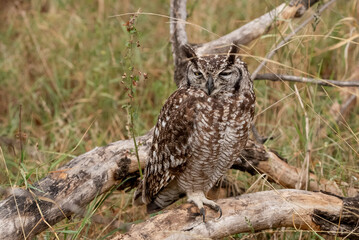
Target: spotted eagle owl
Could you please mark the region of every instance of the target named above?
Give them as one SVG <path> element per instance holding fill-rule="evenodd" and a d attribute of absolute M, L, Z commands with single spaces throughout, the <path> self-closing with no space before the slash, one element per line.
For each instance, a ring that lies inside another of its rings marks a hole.
<path fill-rule="evenodd" d="M 206 205 L 222 214 L 221 208 L 213 201 L 206 198 L 207 193 L 232 165 L 235 159 L 239 158 L 242 150 L 245 146 L 253 117 L 255 105 L 255 95 L 253 89 L 253 83 L 245 63 L 235 56 L 237 49 L 233 44 L 227 54 L 219 55 L 197 56 L 193 48 L 187 44 L 180 47 L 187 58 L 187 65 L 184 82 L 168 99 L 161 110 L 154 132 L 153 140 L 143 178 L 135 195 L 135 202 L 141 202 L 147 205 L 147 212 L 154 212 L 162 209 L 184 196 L 188 196 L 188 201 L 194 203 L 199 209 L 205 221 L 205 209 L 202 205 Z"/>

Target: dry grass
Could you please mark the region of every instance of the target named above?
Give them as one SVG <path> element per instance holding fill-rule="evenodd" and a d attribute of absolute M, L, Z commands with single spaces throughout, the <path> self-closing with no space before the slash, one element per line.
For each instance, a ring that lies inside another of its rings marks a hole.
<path fill-rule="evenodd" d="M 10 175 L 0 171 L 0 183 L 3 188 L 9 187 L 10 183 L 22 187 L 26 184 L 31 184 L 70 159 L 95 147 L 128 137 L 128 116 L 122 106 L 129 101 L 126 91 L 120 83 L 124 68 L 124 52 L 128 36 L 123 24 L 129 17 L 108 18 L 115 14 L 135 12 L 140 8 L 145 12 L 169 15 L 169 1 L 112 0 L 84 1 L 64 0 L 60 1 L 40 0 L 10 2 L 2 0 L 0 46 L 0 143 L 5 155 L 5 163 L 1 162 L 1 168 L 8 167 Z M 345 117 L 345 122 L 337 123 L 338 107 L 352 94 L 359 95 L 356 89 L 297 84 L 298 94 L 296 94 L 294 84 L 259 81 L 255 85 L 257 97 L 257 127 L 262 134 L 276 137 L 268 145 L 287 158 L 290 164 L 301 167 L 306 157 L 309 162 L 308 169 L 319 176 L 358 187 L 359 170 L 357 162 L 359 141 L 358 103 Z M 316 26 L 307 26 L 288 44 L 280 50 L 266 67 L 265 72 L 281 73 L 340 80 L 359 79 L 357 75 L 352 76 L 359 67 L 359 0 L 339 1 L 319 18 Z M 135 94 L 135 129 L 139 136 L 153 126 L 162 104 L 174 89 L 168 19 L 149 15 L 141 15 L 135 25 L 140 33 L 141 46 L 133 55 L 135 69 L 149 73 L 149 79 L 140 82 Z M 188 1 L 189 22 L 202 26 L 207 32 L 193 26 L 187 27 L 191 42 L 205 42 L 227 33 L 278 5 L 281 1 L 222 1 Z M 115 191 L 96 211 L 95 218 L 91 218 L 93 205 L 82 215 L 53 226 L 60 239 L 80 238 L 99 239 L 114 231 L 125 231 L 129 223 L 146 218 L 144 211 L 131 206 L 130 195 Z M 295 20 L 271 32 L 241 50 L 241 54 L 252 72 L 258 65 L 260 60 L 289 32 L 302 20 Z M 300 233 L 289 230 L 279 230 L 266 233 L 232 236 L 239 239 L 299 239 L 314 239 L 315 235 L 309 232 Z M 269 188 L 265 180 L 256 181 L 258 176 L 234 173 L 241 186 L 252 191 L 261 191 Z M 22 139 L 24 143 L 24 156 L 19 153 L 19 108 L 22 104 Z M 42 233 L 41 238 L 49 239 L 54 237 L 52 231 Z M 309 147 L 311 155 L 305 155 Z"/>

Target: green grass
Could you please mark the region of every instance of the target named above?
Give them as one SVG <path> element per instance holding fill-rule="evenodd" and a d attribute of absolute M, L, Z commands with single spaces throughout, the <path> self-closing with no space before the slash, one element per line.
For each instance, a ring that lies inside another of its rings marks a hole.
<path fill-rule="evenodd" d="M 24 2 L 16 9 L 9 3 L 7 9 L 0 12 L 0 127 L 1 145 L 5 161 L 0 162 L 1 169 L 8 168 L 9 175 L 4 171 L 0 171 L 0 182 L 2 187 L 31 185 L 75 156 L 102 145 L 130 137 L 127 111 L 122 107 L 130 102 L 127 92 L 120 82 L 127 66 L 124 58 L 129 37 L 124 24 L 131 16 L 109 17 L 118 14 L 136 12 L 140 7 L 142 12 L 169 15 L 169 1 L 158 0 L 154 1 L 127 0 L 115 1 L 33 0 Z M 343 103 L 349 92 L 359 95 L 356 89 L 297 84 L 304 107 L 303 111 L 294 92 L 294 83 L 255 82 L 256 97 L 257 127 L 262 134 L 274 136 L 275 140 L 266 144 L 276 150 L 294 166 L 302 167 L 308 142 L 312 143 L 310 170 L 320 177 L 336 180 L 339 185 L 342 180 L 358 188 L 359 169 L 357 165 L 359 124 L 357 118 L 359 111 L 357 106 L 345 116 L 346 124 L 337 124 L 335 120 L 337 113 L 331 110 L 336 103 Z M 315 28 L 309 25 L 303 30 L 287 45 L 279 50 L 265 71 L 342 80 L 348 80 L 354 71 L 358 71 L 359 49 L 358 36 L 349 43 L 348 39 L 359 34 L 358 20 L 359 2 L 354 0 L 334 4 L 331 9 L 324 12 Z M 169 19 L 144 14 L 139 16 L 136 25 L 141 46 L 134 51 L 132 56 L 134 70 L 148 73 L 148 80 L 141 79 L 137 87 L 133 105 L 135 109 L 134 129 L 139 136 L 155 125 L 157 116 L 165 100 L 176 88 L 173 80 L 173 67 L 169 31 Z M 231 31 L 280 4 L 283 1 L 242 1 L 227 0 L 223 1 L 188 1 L 189 21 L 208 30 L 204 31 L 194 26 L 186 25 L 190 41 L 198 43 L 212 40 Z M 125 230 L 125 224 L 147 218 L 144 212 L 131 206 L 130 195 L 115 191 L 99 206 L 94 202 L 89 206 L 85 217 L 59 223 L 54 228 L 61 239 L 69 239 L 73 237 L 93 239 L 103 237 L 114 230 L 113 226 L 105 228 L 106 224 L 91 223 L 90 216 L 96 208 L 95 215 L 112 220 L 114 216 L 119 218 L 119 230 Z M 251 72 L 259 65 L 257 57 L 264 57 L 283 36 L 300 23 L 300 18 L 273 30 L 240 51 Z M 290 231 L 255 234 L 255 239 L 274 239 L 278 236 L 296 240 L 300 234 Z M 22 105 L 22 132 L 26 134 L 22 164 L 16 136 L 19 129 L 19 109 Z M 241 173 L 236 175 L 242 187 L 249 188 L 259 177 Z M 305 124 L 304 109 L 308 115 L 310 132 L 309 139 L 305 137 Z M 313 233 L 305 232 L 301 239 L 318 239 Z M 43 233 L 40 238 L 53 239 L 53 234 L 50 230 Z M 268 189 L 263 180 L 260 186 L 253 188 L 259 191 Z M 5 138 L 13 141 L 10 145 L 5 144 Z M 238 234 L 238 239 L 246 235 Z"/>

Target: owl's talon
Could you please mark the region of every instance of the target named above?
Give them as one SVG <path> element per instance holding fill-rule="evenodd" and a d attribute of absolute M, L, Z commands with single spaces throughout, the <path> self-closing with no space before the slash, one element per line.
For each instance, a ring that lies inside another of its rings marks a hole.
<path fill-rule="evenodd" d="M 203 218 L 203 222 L 205 223 L 205 216 L 206 212 L 204 207 L 200 208 L 200 214 L 201 214 Z"/>
<path fill-rule="evenodd" d="M 206 203 L 203 203 L 208 206 L 214 210 L 218 212 L 219 212 L 219 217 L 216 219 L 219 220 L 222 216 L 222 210 L 219 205 L 218 205 L 211 201 L 210 201 Z"/>
<path fill-rule="evenodd" d="M 222 210 L 219 205 L 216 205 L 215 209 L 218 213 L 219 211 L 219 217 L 216 219 L 219 220 L 222 216 Z"/>

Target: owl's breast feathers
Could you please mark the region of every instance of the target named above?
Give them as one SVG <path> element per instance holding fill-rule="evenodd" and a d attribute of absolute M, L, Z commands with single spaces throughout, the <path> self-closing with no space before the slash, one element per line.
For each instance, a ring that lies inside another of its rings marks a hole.
<path fill-rule="evenodd" d="M 161 111 L 154 132 L 154 136 L 142 185 L 142 201 L 146 204 L 152 201 L 161 190 L 165 187 L 175 178 L 180 176 L 185 172 L 192 173 L 188 170 L 195 167 L 192 165 L 205 164 L 198 161 L 199 156 L 202 159 L 208 157 L 212 159 L 209 164 L 209 168 L 215 166 L 219 160 L 226 159 L 237 156 L 247 140 L 249 128 L 254 114 L 255 97 L 253 91 L 249 90 L 238 94 L 226 94 L 216 97 L 210 97 L 206 93 L 199 89 L 183 86 L 173 93 L 166 102 Z M 222 174 L 224 168 L 229 168 L 231 164 L 230 161 L 212 173 L 218 175 Z"/>

